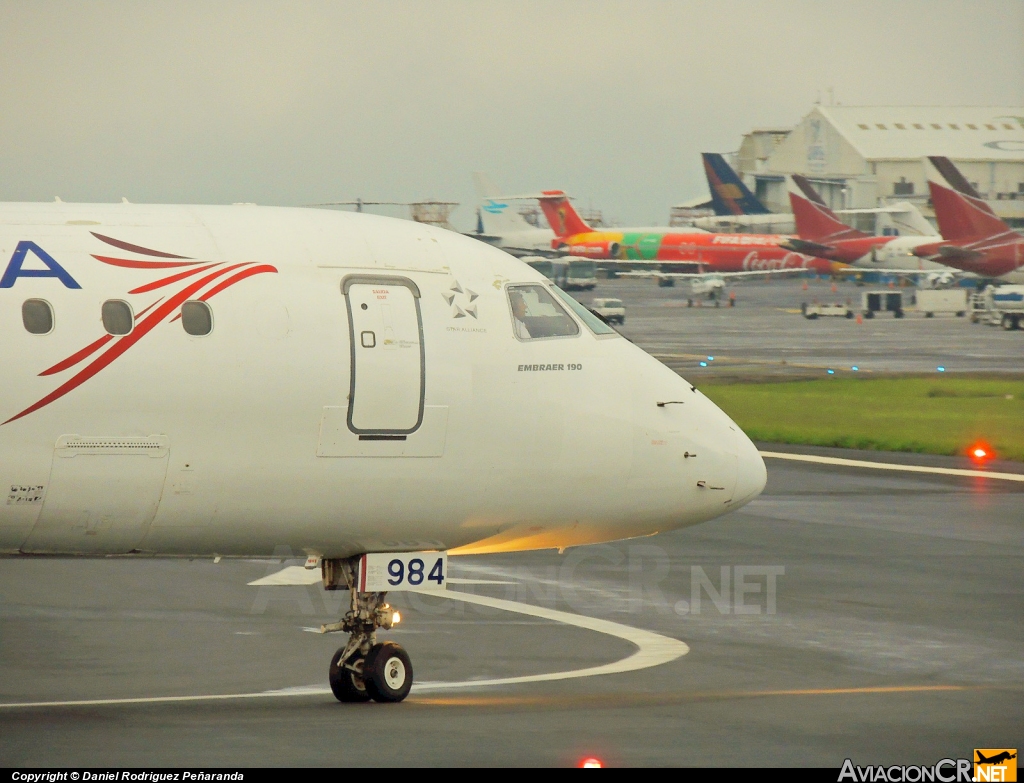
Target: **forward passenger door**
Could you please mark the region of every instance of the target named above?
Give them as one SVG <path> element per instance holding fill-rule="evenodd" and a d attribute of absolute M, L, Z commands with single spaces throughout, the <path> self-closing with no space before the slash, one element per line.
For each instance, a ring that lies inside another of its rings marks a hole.
<path fill-rule="evenodd" d="M 413 432 L 420 426 L 423 416 L 425 371 L 422 320 L 419 301 L 420 293 L 415 283 L 404 277 L 355 275 L 348 277 L 341 284 L 347 300 L 352 351 L 348 427 L 362 439 L 381 439 L 396 438 Z"/>

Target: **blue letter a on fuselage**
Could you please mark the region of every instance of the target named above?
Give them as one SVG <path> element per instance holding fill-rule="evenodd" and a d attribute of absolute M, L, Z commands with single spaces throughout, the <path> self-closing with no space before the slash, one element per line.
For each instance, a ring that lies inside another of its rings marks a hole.
<path fill-rule="evenodd" d="M 54 277 L 60 280 L 67 288 L 74 289 L 82 288 L 59 263 L 55 261 L 50 255 L 35 243 L 31 241 L 20 241 L 16 248 L 0 282 L 0 288 L 11 288 L 19 277 Z M 48 269 L 23 269 L 22 267 L 30 250 Z"/>

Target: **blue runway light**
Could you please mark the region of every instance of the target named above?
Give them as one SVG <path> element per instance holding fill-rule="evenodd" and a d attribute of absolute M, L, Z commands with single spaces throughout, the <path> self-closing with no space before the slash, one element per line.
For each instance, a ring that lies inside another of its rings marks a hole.
<path fill-rule="evenodd" d="M 945 372 L 945 367 L 943 366 L 939 366 L 936 368 L 938 372 Z"/>
<path fill-rule="evenodd" d="M 835 374 L 835 372 L 833 369 L 829 369 L 828 368 L 827 373 L 831 375 Z"/>
<path fill-rule="evenodd" d="M 701 367 L 707 367 L 708 365 L 706 361 L 700 361 L 699 363 Z"/>
<path fill-rule="evenodd" d="M 853 366 L 852 365 L 851 370 L 855 372 L 859 371 L 859 367 L 857 366 Z"/>
<path fill-rule="evenodd" d="M 707 359 L 709 361 L 714 361 L 714 356 L 708 356 Z"/>

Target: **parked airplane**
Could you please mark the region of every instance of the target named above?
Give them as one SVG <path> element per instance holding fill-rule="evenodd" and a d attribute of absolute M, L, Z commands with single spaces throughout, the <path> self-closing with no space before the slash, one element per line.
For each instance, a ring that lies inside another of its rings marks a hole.
<path fill-rule="evenodd" d="M 715 216 L 692 219 L 692 225 L 704 229 L 717 232 L 731 232 L 757 230 L 763 233 L 789 234 L 794 230 L 793 215 L 771 213 L 750 190 L 720 153 L 702 153 L 702 159 Z"/>
<path fill-rule="evenodd" d="M 516 209 L 513 202 L 521 198 L 517 196 L 503 197 L 500 189 L 481 172 L 475 172 L 473 176 L 479 198 L 477 231 L 472 236 L 518 257 L 527 256 L 555 256 L 560 254 L 553 252 L 551 244 L 554 234 L 550 228 L 539 228 L 530 224 Z"/>
<path fill-rule="evenodd" d="M 704 228 L 721 231 L 735 230 L 740 227 L 755 226 L 768 233 L 790 234 L 796 230 L 794 214 L 790 213 L 772 213 L 767 215 L 760 211 L 767 208 L 748 190 L 740 177 L 719 153 L 704 153 L 704 162 L 710 190 L 714 193 L 724 193 L 724 205 L 715 204 L 716 216 L 694 219 L 694 225 Z M 881 207 L 857 209 L 840 209 L 835 212 L 845 217 L 856 215 L 874 215 L 876 226 L 875 233 L 882 236 L 936 236 L 935 229 L 923 216 L 914 204 L 908 202 L 899 202 Z M 726 199 L 730 193 L 746 193 L 743 198 Z M 736 216 L 726 216 L 737 211 Z"/>
<path fill-rule="evenodd" d="M 568 253 L 589 258 L 636 262 L 634 266 L 656 267 L 660 272 L 682 274 L 705 272 L 716 272 L 726 274 L 807 270 L 829 275 L 834 271 L 832 262 L 780 248 L 779 243 L 785 238 L 777 235 L 685 233 L 675 229 L 661 228 L 637 230 L 625 229 L 593 229 L 578 214 L 562 190 L 543 191 L 538 197 L 545 214 L 556 235 L 551 246 Z"/>
<path fill-rule="evenodd" d="M 522 262 L 453 232 L 379 216 L 302 208 L 56 204 L 0 204 L 0 362 L 5 372 L 0 401 L 0 475 L 10 491 L 0 510 L 0 553 L 11 556 L 267 557 L 287 547 L 320 567 L 325 589 L 350 589 L 352 605 L 341 621 L 323 628 L 351 634 L 330 663 L 329 681 L 340 701 L 401 701 L 409 691 L 414 673 L 407 653 L 392 642 L 377 643 L 376 631 L 395 622 L 385 591 L 445 587 L 447 555 L 575 546 L 657 533 L 710 520 L 747 503 L 763 489 L 767 473 L 755 447 L 731 420 L 693 386 L 625 339 Z"/>
<path fill-rule="evenodd" d="M 922 257 L 937 259 L 950 266 L 986 277 L 1012 283 L 1024 283 L 1024 238 L 1001 220 L 949 159 L 944 157 L 928 157 L 925 162 L 931 197 L 942 237 L 942 241 L 917 246 L 914 253 Z"/>
<path fill-rule="evenodd" d="M 751 216 L 772 214 L 747 187 L 720 153 L 702 153 L 702 160 L 711 194 L 713 209 L 717 215 L 746 215 Z"/>
<path fill-rule="evenodd" d="M 844 273 L 853 273 L 869 270 L 886 274 L 924 276 L 930 285 L 947 285 L 954 282 L 960 273 L 945 265 L 921 259 L 914 255 L 914 249 L 922 245 L 934 243 L 934 236 L 880 236 L 868 234 L 843 223 L 827 205 L 808 180 L 800 174 L 789 176 L 789 195 L 796 223 L 798 237 L 787 239 L 781 246 L 795 251 L 850 264 Z"/>

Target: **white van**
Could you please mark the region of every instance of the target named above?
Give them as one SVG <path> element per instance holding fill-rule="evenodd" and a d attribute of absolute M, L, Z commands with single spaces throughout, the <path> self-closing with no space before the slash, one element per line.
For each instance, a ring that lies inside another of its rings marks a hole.
<path fill-rule="evenodd" d="M 624 323 L 625 311 L 623 303 L 620 299 L 610 298 L 594 298 L 591 304 L 590 309 L 602 317 L 609 323 L 617 323 L 621 325 Z"/>

